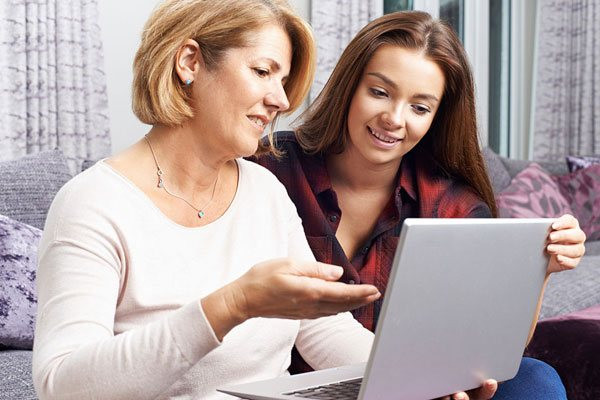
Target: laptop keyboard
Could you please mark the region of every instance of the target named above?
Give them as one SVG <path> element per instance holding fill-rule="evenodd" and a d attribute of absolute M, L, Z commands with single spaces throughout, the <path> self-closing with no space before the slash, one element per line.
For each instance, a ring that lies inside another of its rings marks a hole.
<path fill-rule="evenodd" d="M 330 400 L 357 400 L 360 389 L 362 378 L 354 379 L 330 384 L 313 387 L 283 394 L 286 395 L 304 398 Z"/>

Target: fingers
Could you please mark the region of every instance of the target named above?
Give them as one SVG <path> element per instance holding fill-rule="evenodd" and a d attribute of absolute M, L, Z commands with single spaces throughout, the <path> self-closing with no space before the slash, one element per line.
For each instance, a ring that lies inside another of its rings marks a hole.
<path fill-rule="evenodd" d="M 494 395 L 497 390 L 498 386 L 497 381 L 492 379 L 488 379 L 478 388 L 467 392 L 468 396 L 462 392 L 454 395 L 464 395 L 467 397 L 453 397 L 453 399 L 463 399 L 484 400 L 491 399 Z"/>
<path fill-rule="evenodd" d="M 559 230 L 563 229 L 579 227 L 579 224 L 577 218 L 569 214 L 564 214 L 554 222 L 553 221 L 552 228 L 554 230 Z"/>
<path fill-rule="evenodd" d="M 560 256 L 566 258 L 580 258 L 584 255 L 585 251 L 585 245 L 581 244 L 560 245 L 562 244 L 551 244 L 547 245 L 547 250 L 549 254 L 554 255 Z"/>
<path fill-rule="evenodd" d="M 296 275 L 311 277 L 329 281 L 337 281 L 343 274 L 343 268 L 339 266 L 329 264 L 315 261 L 316 262 L 311 262 L 299 263 L 292 266 L 293 270 L 298 274 Z"/>
<path fill-rule="evenodd" d="M 584 232 L 578 227 L 574 227 L 572 228 L 566 228 L 559 230 L 554 230 L 549 233 L 548 238 L 549 243 L 560 243 L 564 244 L 573 243 L 582 243 L 586 241 L 586 236 Z"/>

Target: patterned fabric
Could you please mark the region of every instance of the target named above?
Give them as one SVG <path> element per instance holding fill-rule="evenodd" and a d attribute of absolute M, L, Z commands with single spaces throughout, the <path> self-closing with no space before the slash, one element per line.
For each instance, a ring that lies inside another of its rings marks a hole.
<path fill-rule="evenodd" d="M 567 156 L 566 161 L 570 172 L 574 172 L 580 169 L 591 167 L 589 166 L 600 164 L 600 156 Z"/>
<path fill-rule="evenodd" d="M 264 156 L 255 161 L 272 171 L 285 186 L 299 213 L 310 245 L 317 260 L 344 267 L 344 274 L 340 280 L 347 283 L 367 283 L 375 285 L 383 295 L 387 284 L 400 231 L 404 218 L 413 217 L 446 218 L 465 217 L 490 217 L 491 213 L 487 205 L 463 185 L 440 176 L 431 171 L 429 165 L 435 165 L 429 160 L 417 160 L 410 154 L 405 156 L 398 175 L 396 188 L 386 207 L 382 211 L 371 235 L 354 257 L 349 261 L 335 235 L 341 215 L 335 192 L 332 187 L 323 157 L 306 155 L 297 144 L 293 132 L 281 132 L 276 135 L 277 146 L 286 153 L 280 161 L 271 156 Z M 383 296 L 378 301 L 353 311 L 353 316 L 367 328 L 374 332 L 382 305 Z M 301 367 L 295 353 L 291 372 L 307 371 L 306 366 Z"/>
<path fill-rule="evenodd" d="M 373 19 L 383 15 L 383 1 L 379 0 L 311 0 L 311 24 L 313 28 L 317 45 L 317 57 L 316 74 L 310 93 L 310 98 L 314 99 L 319 94 L 334 68 L 344 48 L 361 28 Z"/>
<path fill-rule="evenodd" d="M 37 299 L 35 292 L 35 284 L 38 243 L 41 237 L 41 230 L 0 215 L 0 342 L 3 346 L 25 349 L 32 349 Z"/>
<path fill-rule="evenodd" d="M 72 173 L 78 172 L 84 159 L 98 159 L 110 153 L 110 142 L 106 82 L 96 0 L 48 0 L 42 1 L 20 0 L 0 1 L 0 110 L 0 161 L 60 147 L 66 156 Z"/>
<path fill-rule="evenodd" d="M 557 184 L 547 172 L 536 163 L 531 163 L 528 167 L 521 171 L 511 182 L 509 186 L 496 196 L 496 200 L 500 217 L 509 218 L 529 218 L 546 217 L 550 218 L 559 217 L 566 213 L 573 214 L 567 200 L 561 193 Z"/>
<path fill-rule="evenodd" d="M 588 240 L 596 240 L 600 239 L 600 165 L 594 165 L 587 168 L 578 170 L 570 174 L 561 176 L 556 179 L 561 192 L 569 202 L 574 214 L 579 220 L 580 226 L 586 234 Z"/>
<path fill-rule="evenodd" d="M 536 56 L 534 112 L 534 159 L 551 161 L 561 159 L 570 154 L 600 154 L 600 106 L 600 28 L 600 3 L 596 0 L 539 0 L 538 5 L 538 28 L 535 52 Z"/>
<path fill-rule="evenodd" d="M 12 350 L 10 351 L 0 351 L 0 379 L 0 400 L 38 400 L 33 386 L 32 375 L 32 351 Z"/>
<path fill-rule="evenodd" d="M 600 305 L 596 306 L 569 314 L 539 322 L 532 340 L 528 346 L 525 354 L 543 361 L 553 366 L 559 374 L 567 391 L 568 400 L 591 400 L 600 399 Z"/>
<path fill-rule="evenodd" d="M 57 192 L 71 177 L 65 158 L 60 150 L 54 150 L 26 156 L 14 160 L 0 162 L 0 214 L 7 216 L 40 229 L 43 229 L 47 212 L 53 199 Z"/>

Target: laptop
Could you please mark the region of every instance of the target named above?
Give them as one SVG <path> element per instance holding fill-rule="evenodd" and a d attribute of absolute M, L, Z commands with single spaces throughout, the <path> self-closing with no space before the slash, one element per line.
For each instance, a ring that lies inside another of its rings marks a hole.
<path fill-rule="evenodd" d="M 500 382 L 513 378 L 517 373 L 546 273 L 548 258 L 544 250 L 553 219 L 406 219 L 402 228 L 368 363 L 352 365 L 220 388 L 221 392 L 248 399 L 354 399 L 367 400 L 430 399 L 481 386 L 484 380 L 492 378 Z"/>

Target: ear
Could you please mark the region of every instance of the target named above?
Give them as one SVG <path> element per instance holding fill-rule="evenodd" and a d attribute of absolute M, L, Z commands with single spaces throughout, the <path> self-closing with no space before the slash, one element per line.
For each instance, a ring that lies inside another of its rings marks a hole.
<path fill-rule="evenodd" d="M 196 80 L 204 67 L 205 67 L 199 44 L 194 39 L 187 39 L 181 46 L 177 52 L 175 58 L 175 67 L 177 75 L 183 84 L 187 82 L 192 82 Z"/>

